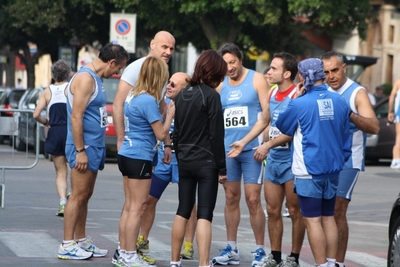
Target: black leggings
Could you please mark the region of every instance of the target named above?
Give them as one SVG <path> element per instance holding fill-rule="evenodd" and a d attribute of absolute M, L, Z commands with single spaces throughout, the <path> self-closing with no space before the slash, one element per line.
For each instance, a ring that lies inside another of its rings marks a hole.
<path fill-rule="evenodd" d="M 197 169 L 189 171 L 179 169 L 179 206 L 176 214 L 188 219 L 190 218 L 191 212 L 196 201 L 196 189 L 198 186 L 197 215 L 197 219 L 205 219 L 211 222 L 213 217 L 213 213 L 216 202 L 218 190 L 218 169 L 208 169 L 205 168 L 201 169 Z"/>

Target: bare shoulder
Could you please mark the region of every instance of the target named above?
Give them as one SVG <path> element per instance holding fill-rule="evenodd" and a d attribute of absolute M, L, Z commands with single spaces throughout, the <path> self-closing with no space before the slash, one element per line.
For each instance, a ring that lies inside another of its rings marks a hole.
<path fill-rule="evenodd" d="M 258 92 L 263 91 L 268 91 L 269 87 L 269 86 L 264 77 L 261 73 L 257 72 L 255 72 L 253 80 L 253 83 L 254 87 Z"/>
<path fill-rule="evenodd" d="M 222 88 L 223 82 L 222 82 L 214 89 L 219 93 L 220 93 Z"/>

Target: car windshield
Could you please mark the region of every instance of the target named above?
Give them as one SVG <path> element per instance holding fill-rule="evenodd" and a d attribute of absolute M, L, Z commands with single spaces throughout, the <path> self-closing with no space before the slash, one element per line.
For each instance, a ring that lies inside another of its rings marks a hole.
<path fill-rule="evenodd" d="M 107 104 L 112 104 L 114 100 L 118 86 L 119 82 L 119 79 L 114 78 L 111 78 L 107 79 L 103 79 L 103 85 L 106 90 L 107 98 Z"/>

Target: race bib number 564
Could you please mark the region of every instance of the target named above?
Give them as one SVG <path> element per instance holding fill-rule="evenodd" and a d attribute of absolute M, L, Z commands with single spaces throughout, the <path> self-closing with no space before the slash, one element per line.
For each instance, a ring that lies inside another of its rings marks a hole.
<path fill-rule="evenodd" d="M 241 107 L 238 107 L 228 108 L 224 110 L 224 114 L 225 128 L 229 128 L 246 127 L 248 126 L 248 108 L 245 106 Z"/>

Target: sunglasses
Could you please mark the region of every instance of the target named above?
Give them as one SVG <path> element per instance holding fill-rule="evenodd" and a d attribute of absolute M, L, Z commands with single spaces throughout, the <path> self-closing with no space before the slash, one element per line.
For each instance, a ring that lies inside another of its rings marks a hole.
<path fill-rule="evenodd" d="M 168 79 L 167 84 L 168 86 L 170 84 L 172 88 L 175 88 L 176 85 L 173 81 L 169 80 Z"/>

